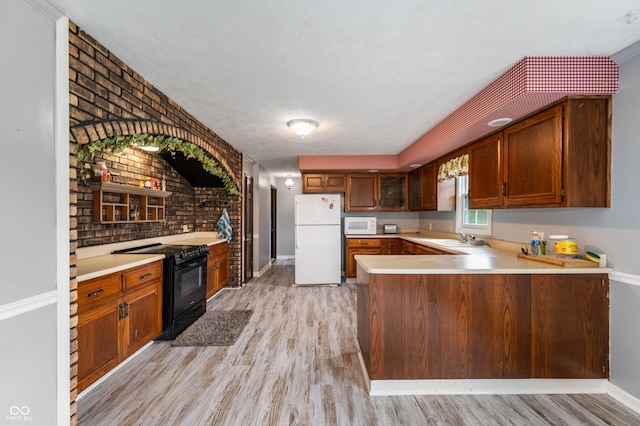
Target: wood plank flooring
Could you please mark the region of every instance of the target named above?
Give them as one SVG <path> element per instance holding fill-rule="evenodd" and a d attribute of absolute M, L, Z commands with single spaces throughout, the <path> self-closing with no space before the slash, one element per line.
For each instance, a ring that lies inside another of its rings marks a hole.
<path fill-rule="evenodd" d="M 231 347 L 172 347 L 169 342 L 157 342 L 110 377 L 78 402 L 79 425 L 394 425 L 640 425 L 640 415 L 605 395 L 516 395 L 371 397 L 367 392 L 356 350 L 355 311 L 356 300 L 354 283 L 336 287 L 292 287 L 294 268 L 290 261 L 278 261 L 262 277 L 254 278 L 245 288 L 225 290 L 208 303 L 208 309 L 253 309 L 254 314 L 238 341 Z"/>

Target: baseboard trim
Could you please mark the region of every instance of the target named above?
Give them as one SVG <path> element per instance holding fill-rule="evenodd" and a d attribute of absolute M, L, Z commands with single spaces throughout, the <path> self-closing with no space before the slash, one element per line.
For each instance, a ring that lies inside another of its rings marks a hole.
<path fill-rule="evenodd" d="M 258 272 L 254 272 L 253 277 L 259 277 L 261 276 L 268 271 L 268 269 L 272 266 L 273 260 L 270 260 L 268 264 L 259 271 Z"/>
<path fill-rule="evenodd" d="M 617 386 L 609 382 L 607 388 L 607 394 L 619 402 L 635 412 L 640 413 L 640 400 Z"/>
<path fill-rule="evenodd" d="M 119 364 L 95 382 L 78 394 L 76 401 L 79 401 L 93 390 L 99 386 L 117 371 L 123 367 L 140 354 L 154 344 L 154 341 L 151 341 L 137 351 L 129 357 L 124 360 Z"/>

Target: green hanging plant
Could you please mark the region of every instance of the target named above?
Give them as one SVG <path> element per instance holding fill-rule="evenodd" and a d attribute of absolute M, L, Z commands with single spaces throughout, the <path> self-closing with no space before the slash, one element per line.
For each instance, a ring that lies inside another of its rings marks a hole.
<path fill-rule="evenodd" d="M 80 179 L 87 181 L 91 178 L 92 165 L 96 158 L 101 158 L 104 154 L 115 155 L 122 153 L 127 148 L 133 146 L 156 146 L 159 150 L 171 153 L 180 152 L 187 158 L 199 161 L 205 171 L 221 179 L 229 195 L 239 195 L 240 193 L 236 185 L 223 167 L 200 147 L 191 142 L 184 141 L 177 138 L 163 135 L 135 134 L 133 135 L 120 135 L 95 141 L 80 145 L 76 155 L 80 169 Z"/>

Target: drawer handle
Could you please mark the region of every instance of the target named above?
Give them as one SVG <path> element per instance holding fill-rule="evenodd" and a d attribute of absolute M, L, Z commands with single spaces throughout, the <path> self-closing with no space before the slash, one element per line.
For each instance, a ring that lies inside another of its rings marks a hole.
<path fill-rule="evenodd" d="M 364 242 L 364 241 L 360 243 L 363 245 L 367 245 L 370 243 L 366 242 Z"/>
<path fill-rule="evenodd" d="M 87 293 L 85 296 L 85 298 L 89 298 L 95 296 L 96 296 L 103 293 L 105 291 L 102 289 L 100 289 L 93 292 Z"/>
<path fill-rule="evenodd" d="M 141 278 L 138 279 L 142 279 L 141 280 L 149 277 L 152 276 L 152 273 L 149 273 L 145 274 L 139 277 Z"/>

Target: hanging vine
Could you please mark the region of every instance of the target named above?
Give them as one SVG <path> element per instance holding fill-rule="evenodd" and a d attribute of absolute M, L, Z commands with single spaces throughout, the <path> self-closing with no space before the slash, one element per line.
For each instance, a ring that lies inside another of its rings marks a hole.
<path fill-rule="evenodd" d="M 187 158 L 199 161 L 205 171 L 221 179 L 229 195 L 239 195 L 240 193 L 234 181 L 220 164 L 206 153 L 203 149 L 193 143 L 173 137 L 162 135 L 134 134 L 132 135 L 120 135 L 95 141 L 80 145 L 76 155 L 80 169 L 80 178 L 85 181 L 90 180 L 92 165 L 96 158 L 102 158 L 104 154 L 114 155 L 122 153 L 127 147 L 153 146 L 170 153 L 180 152 Z"/>

